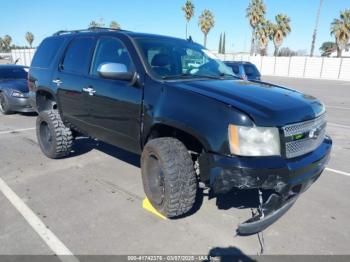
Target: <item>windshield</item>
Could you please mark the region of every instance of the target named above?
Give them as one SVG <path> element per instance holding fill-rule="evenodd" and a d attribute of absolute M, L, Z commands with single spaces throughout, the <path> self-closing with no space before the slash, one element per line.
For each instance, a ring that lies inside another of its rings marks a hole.
<path fill-rule="evenodd" d="M 230 67 L 228 67 L 211 53 L 200 45 L 184 40 L 139 38 L 140 39 L 135 39 L 141 50 L 147 67 L 155 77 L 163 79 L 170 79 L 207 78 L 216 79 L 237 78 Z"/>
<path fill-rule="evenodd" d="M 5 68 L 0 68 L 0 80 L 3 79 L 27 79 L 27 73 L 25 69 L 20 67 L 16 67 L 10 68 L 11 67 L 7 67 Z"/>

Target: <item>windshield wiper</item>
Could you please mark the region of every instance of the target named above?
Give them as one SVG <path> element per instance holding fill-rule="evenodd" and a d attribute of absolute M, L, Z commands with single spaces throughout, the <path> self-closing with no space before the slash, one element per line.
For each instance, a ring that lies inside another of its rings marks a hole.
<path fill-rule="evenodd" d="M 192 74 L 186 73 L 182 73 L 184 74 L 174 75 L 164 76 L 161 78 L 165 80 L 174 79 L 191 78 L 206 78 L 213 79 L 217 80 L 222 78 L 220 76 L 206 75 Z"/>
<path fill-rule="evenodd" d="M 219 76 L 224 77 L 228 77 L 240 80 L 242 80 L 242 78 L 238 77 L 238 76 L 225 73 L 223 73 Z"/>

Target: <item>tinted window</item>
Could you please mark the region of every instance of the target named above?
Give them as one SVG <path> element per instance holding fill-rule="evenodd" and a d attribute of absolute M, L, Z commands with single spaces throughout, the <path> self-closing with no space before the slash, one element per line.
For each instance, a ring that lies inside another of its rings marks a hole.
<path fill-rule="evenodd" d="M 47 38 L 41 43 L 36 52 L 31 65 L 32 67 L 47 68 L 49 67 L 55 55 L 58 51 L 60 47 L 64 40 L 61 38 Z"/>
<path fill-rule="evenodd" d="M 6 68 L 0 68 L 0 79 L 27 79 L 27 71 L 20 67 L 15 67 L 11 68 L 10 67 Z"/>
<path fill-rule="evenodd" d="M 136 40 L 142 54 L 146 65 L 155 77 L 165 79 L 204 78 L 202 77 L 217 78 L 227 77 L 231 78 L 234 77 L 232 70 L 210 52 L 200 45 L 187 41 L 174 39 L 170 40 L 166 38 L 140 38 Z"/>
<path fill-rule="evenodd" d="M 255 77 L 260 76 L 260 73 L 259 72 L 254 65 L 244 65 L 244 69 L 245 73 L 248 77 Z"/>
<path fill-rule="evenodd" d="M 103 38 L 99 40 L 95 53 L 93 64 L 91 70 L 91 74 L 98 75 L 97 71 L 99 66 L 104 63 L 120 63 L 126 65 L 129 71 L 132 71 L 133 69 L 132 63 L 129 54 L 127 50 L 121 41 L 115 38 Z"/>
<path fill-rule="evenodd" d="M 62 70 L 65 71 L 79 74 L 83 74 L 87 72 L 90 63 L 90 59 L 91 53 L 94 43 L 94 38 L 76 38 L 70 43 L 65 55 L 62 65 Z"/>
<path fill-rule="evenodd" d="M 237 65 L 230 65 L 230 66 L 235 74 L 238 75 L 240 74 L 239 70 L 239 66 Z"/>

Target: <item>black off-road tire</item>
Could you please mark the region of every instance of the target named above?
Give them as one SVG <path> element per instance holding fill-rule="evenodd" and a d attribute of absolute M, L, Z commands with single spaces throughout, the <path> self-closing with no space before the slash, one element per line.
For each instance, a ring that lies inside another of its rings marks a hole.
<path fill-rule="evenodd" d="M 141 167 L 143 184 L 146 195 L 152 204 L 160 213 L 169 218 L 177 217 L 185 214 L 192 208 L 195 202 L 197 190 L 197 180 L 192 159 L 190 154 L 184 144 L 178 140 L 173 138 L 158 138 L 148 142 L 144 148 L 141 158 Z"/>
<path fill-rule="evenodd" d="M 44 154 L 48 157 L 52 159 L 58 159 L 70 155 L 74 139 L 70 128 L 66 127 L 62 121 L 59 112 L 56 110 L 47 110 L 39 113 L 36 123 L 36 128 L 37 138 L 41 149 Z"/>
<path fill-rule="evenodd" d="M 6 115 L 13 114 L 14 112 L 10 110 L 10 108 L 7 100 L 5 95 L 1 92 L 0 93 L 0 113 L 4 115 Z"/>

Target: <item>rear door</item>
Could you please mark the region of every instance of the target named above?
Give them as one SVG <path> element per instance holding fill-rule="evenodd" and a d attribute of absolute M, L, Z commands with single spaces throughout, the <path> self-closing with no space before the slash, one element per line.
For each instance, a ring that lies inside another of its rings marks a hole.
<path fill-rule="evenodd" d="M 83 90 L 89 84 L 89 80 L 87 76 L 89 71 L 89 67 L 95 43 L 95 37 L 76 37 L 69 43 L 59 64 L 59 68 L 53 76 L 53 82 L 57 87 L 57 98 L 59 102 L 58 104 L 62 113 L 63 119 L 68 121 L 75 126 L 83 130 L 88 131 L 87 118 L 88 120 L 89 112 L 85 100 L 86 96 Z"/>
<path fill-rule="evenodd" d="M 129 81 L 104 79 L 99 76 L 97 70 L 100 65 L 104 63 L 120 63 L 126 65 L 128 71 L 135 72 L 136 70 L 134 63 L 124 41 L 120 37 L 112 36 L 102 36 L 97 43 L 90 71 L 90 78 L 87 83 L 88 87 L 93 91 L 87 95 L 87 101 L 90 114 L 87 122 L 94 127 L 94 136 L 99 138 L 104 141 L 133 152 L 139 152 L 140 148 L 140 139 L 142 88 L 135 86 L 131 86 Z"/>

